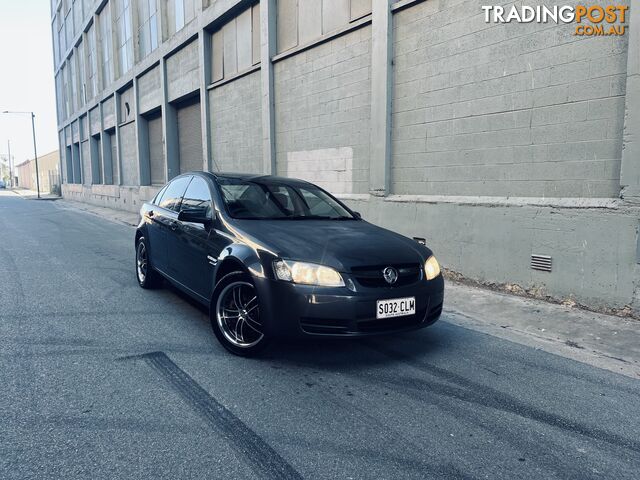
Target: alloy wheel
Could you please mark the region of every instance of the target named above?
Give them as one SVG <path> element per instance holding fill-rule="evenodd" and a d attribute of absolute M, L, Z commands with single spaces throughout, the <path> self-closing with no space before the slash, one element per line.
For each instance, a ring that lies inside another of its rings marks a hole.
<path fill-rule="evenodd" d="M 140 241 L 137 248 L 136 253 L 136 270 L 139 282 L 144 283 L 146 279 L 147 273 L 147 268 L 148 264 L 146 247 L 144 242 Z"/>
<path fill-rule="evenodd" d="M 232 345 L 242 348 L 249 348 L 258 344 L 264 337 L 259 316 L 259 304 L 255 288 L 250 282 L 236 281 L 226 286 L 219 295 L 216 304 L 216 317 L 219 328 L 224 336 Z"/>

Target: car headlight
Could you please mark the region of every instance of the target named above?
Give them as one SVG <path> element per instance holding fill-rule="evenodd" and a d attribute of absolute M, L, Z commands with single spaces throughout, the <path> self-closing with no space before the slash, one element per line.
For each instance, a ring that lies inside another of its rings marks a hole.
<path fill-rule="evenodd" d="M 273 261 L 274 272 L 277 278 L 281 280 L 301 284 L 334 287 L 340 287 L 345 286 L 342 276 L 334 269 L 326 266 L 309 263 L 284 260 L 280 260 Z"/>
<path fill-rule="evenodd" d="M 436 256 L 431 255 L 426 261 L 424 266 L 425 274 L 427 280 L 431 280 L 437 277 L 441 273 L 439 264 L 435 257 Z"/>

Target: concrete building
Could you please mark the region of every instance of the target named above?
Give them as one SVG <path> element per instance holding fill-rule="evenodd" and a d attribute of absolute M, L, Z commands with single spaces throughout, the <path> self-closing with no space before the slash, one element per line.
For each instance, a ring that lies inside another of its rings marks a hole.
<path fill-rule="evenodd" d="M 136 211 L 165 181 L 186 170 L 199 169 L 272 173 L 305 178 L 326 187 L 373 222 L 428 241 L 446 268 L 482 282 L 514 285 L 537 293 L 593 306 L 640 311 L 639 284 L 638 210 L 640 189 L 640 0 L 627 0 L 626 33 L 618 36 L 577 36 L 574 23 L 487 23 L 476 0 L 101 0 L 53 0 L 52 21 L 64 195 L 71 199 Z"/>
<path fill-rule="evenodd" d="M 60 176 L 59 172 L 60 164 L 60 158 L 59 151 L 56 150 L 38 158 L 38 167 L 40 191 L 43 193 L 50 193 L 59 191 L 60 185 Z M 31 159 L 23 162 L 15 167 L 18 180 L 17 187 L 33 190 L 37 190 L 35 160 Z"/>

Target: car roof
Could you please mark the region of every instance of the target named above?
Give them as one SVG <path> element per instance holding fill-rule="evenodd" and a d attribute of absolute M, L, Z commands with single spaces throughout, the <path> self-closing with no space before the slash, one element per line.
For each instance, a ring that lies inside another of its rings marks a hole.
<path fill-rule="evenodd" d="M 300 179 L 285 177 L 270 175 L 248 173 L 232 172 L 220 172 L 197 171 L 187 173 L 189 174 L 200 174 L 215 179 L 236 179 L 261 183 L 274 183 L 303 184 L 308 185 L 310 182 Z"/>

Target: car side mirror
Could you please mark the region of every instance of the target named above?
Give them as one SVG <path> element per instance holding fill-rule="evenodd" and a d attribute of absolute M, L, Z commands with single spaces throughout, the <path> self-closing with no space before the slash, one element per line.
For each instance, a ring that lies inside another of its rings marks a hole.
<path fill-rule="evenodd" d="M 181 210 L 178 215 L 178 221 L 188 222 L 202 224 L 206 226 L 212 222 L 212 218 L 208 215 L 206 210 L 194 209 L 189 209 L 185 210 Z"/>
<path fill-rule="evenodd" d="M 353 212 L 354 216 L 358 219 L 361 219 L 362 217 L 360 213 L 360 212 L 355 211 Z"/>

